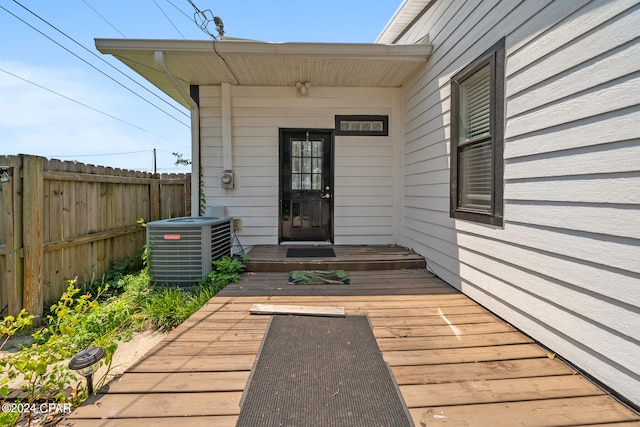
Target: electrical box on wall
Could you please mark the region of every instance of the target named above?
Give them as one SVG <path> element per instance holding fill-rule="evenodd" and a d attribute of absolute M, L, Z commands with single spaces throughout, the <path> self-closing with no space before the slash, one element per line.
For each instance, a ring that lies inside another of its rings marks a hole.
<path fill-rule="evenodd" d="M 231 171 L 225 171 L 221 176 L 221 185 L 223 189 L 233 189 L 235 184 L 235 174 Z"/>

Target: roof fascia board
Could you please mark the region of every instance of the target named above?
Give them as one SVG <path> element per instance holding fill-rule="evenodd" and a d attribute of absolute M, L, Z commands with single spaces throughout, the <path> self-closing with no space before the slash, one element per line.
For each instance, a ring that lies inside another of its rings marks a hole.
<path fill-rule="evenodd" d="M 382 30 L 376 39 L 376 42 L 394 44 L 398 42 L 416 23 L 427 11 L 433 7 L 437 0 L 404 0 Z M 420 12 L 415 11 L 416 7 L 420 7 Z"/>
<path fill-rule="evenodd" d="M 299 43 L 295 42 L 277 43 L 227 40 L 227 41 L 215 41 L 215 48 L 219 54 L 295 56 L 302 57 L 339 57 L 381 59 L 393 59 L 416 62 L 425 62 L 432 51 L 432 46 L 428 44 L 402 45 L 393 45 L 373 43 Z M 96 48 L 102 53 L 112 54 L 122 51 L 154 51 L 195 53 L 214 52 L 212 41 L 190 40 L 159 40 L 137 39 L 95 39 Z"/>

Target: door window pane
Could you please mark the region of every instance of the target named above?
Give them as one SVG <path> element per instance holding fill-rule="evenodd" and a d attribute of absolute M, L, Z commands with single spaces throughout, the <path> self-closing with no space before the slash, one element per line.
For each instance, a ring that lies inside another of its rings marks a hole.
<path fill-rule="evenodd" d="M 301 189 L 301 179 L 300 181 L 301 175 L 299 174 L 292 174 L 291 181 L 291 186 L 293 190 L 297 190 Z"/>
<path fill-rule="evenodd" d="M 291 188 L 295 190 L 322 190 L 322 168 L 323 144 L 323 140 L 292 140 L 291 169 L 292 173 L 291 182 Z"/>

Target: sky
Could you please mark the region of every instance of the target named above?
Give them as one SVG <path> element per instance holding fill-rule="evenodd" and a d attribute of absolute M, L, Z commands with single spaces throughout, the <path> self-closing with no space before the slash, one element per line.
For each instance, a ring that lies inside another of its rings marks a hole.
<path fill-rule="evenodd" d="M 117 168 L 153 171 L 156 148 L 156 168 L 159 173 L 186 172 L 189 167 L 175 166 L 175 151 L 190 159 L 189 111 L 173 101 L 110 55 L 102 55 L 95 47 L 94 38 L 121 38 L 211 40 L 193 21 L 195 8 L 201 11 L 209 10 L 224 21 L 225 36 L 276 42 L 373 42 L 400 5 L 401 0 L 247 0 L 243 1 L 177 0 L 0 0 L 0 155 L 27 154 Z"/>

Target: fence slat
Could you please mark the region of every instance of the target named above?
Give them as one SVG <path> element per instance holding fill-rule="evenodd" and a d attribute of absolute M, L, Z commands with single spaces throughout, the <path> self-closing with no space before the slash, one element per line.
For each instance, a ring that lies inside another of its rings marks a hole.
<path fill-rule="evenodd" d="M 24 267 L 23 304 L 29 313 L 40 316 L 43 314 L 43 230 L 44 217 L 43 213 L 44 191 L 44 182 L 42 173 L 43 163 L 43 157 L 27 156 L 24 158 L 23 175 L 23 231 Z"/>
<path fill-rule="evenodd" d="M 6 295 L 6 304 L 9 313 L 15 313 L 19 312 L 22 306 L 22 302 L 21 287 L 18 283 L 19 261 L 19 246 L 16 241 L 14 230 L 15 211 L 14 204 L 14 185 L 17 175 L 13 167 L 13 172 L 10 176 L 9 182 L 2 184 L 2 200 L 4 228 L 5 256 L 5 282 L 1 291 Z"/>

